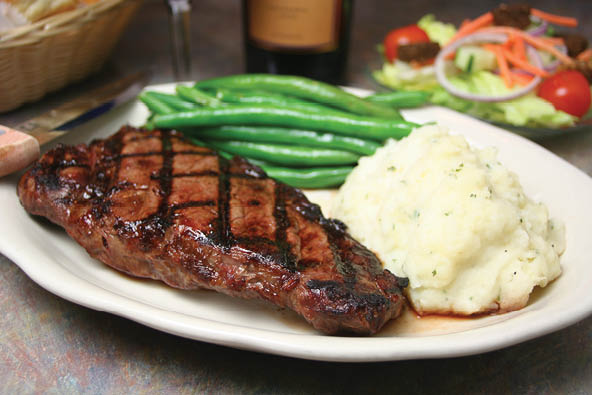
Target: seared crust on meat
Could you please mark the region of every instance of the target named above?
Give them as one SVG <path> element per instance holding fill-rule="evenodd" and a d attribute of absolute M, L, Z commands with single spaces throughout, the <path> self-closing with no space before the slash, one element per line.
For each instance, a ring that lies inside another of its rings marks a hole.
<path fill-rule="evenodd" d="M 242 298 L 260 298 L 278 306 L 293 309 L 320 331 L 330 334 L 344 332 L 375 334 L 387 321 L 399 315 L 403 302 L 400 285 L 405 286 L 406 279 L 399 279 L 382 267 L 376 256 L 349 236 L 343 224 L 323 217 L 318 206 L 311 204 L 300 191 L 269 178 L 260 169 L 237 157 L 229 162 L 207 148 L 195 146 L 173 131 L 148 131 L 125 127 L 108 139 L 93 141 L 90 145 L 59 146 L 46 154 L 19 180 L 18 193 L 24 208 L 32 214 L 44 216 L 62 227 L 95 258 L 114 268 L 134 276 L 156 279 L 176 288 L 189 289 L 205 288 Z"/>

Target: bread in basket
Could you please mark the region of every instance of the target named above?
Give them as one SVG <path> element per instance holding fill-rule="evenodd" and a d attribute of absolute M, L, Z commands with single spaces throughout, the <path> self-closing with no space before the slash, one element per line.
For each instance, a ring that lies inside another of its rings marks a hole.
<path fill-rule="evenodd" d="M 99 0 L 67 11 L 55 13 L 38 21 L 0 32 L 0 112 L 5 112 L 16 108 L 25 103 L 36 101 L 48 93 L 59 89 L 73 82 L 78 81 L 99 70 L 117 42 L 131 18 L 138 8 L 142 0 Z M 59 6 L 66 3 L 53 0 L 54 5 Z M 50 8 L 46 12 L 53 13 Z"/>

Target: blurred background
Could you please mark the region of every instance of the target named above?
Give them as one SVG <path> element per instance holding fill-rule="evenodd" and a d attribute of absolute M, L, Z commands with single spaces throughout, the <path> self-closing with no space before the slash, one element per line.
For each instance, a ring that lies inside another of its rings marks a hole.
<path fill-rule="evenodd" d="M 383 0 L 356 0 L 354 4 L 346 82 L 350 85 L 369 88 L 377 88 L 370 78 L 368 70 L 380 67 L 381 61 L 375 46 L 381 42 L 390 29 L 414 23 L 427 13 L 435 13 L 439 20 L 460 24 L 465 18 L 477 16 L 500 5 L 500 0 L 453 0 L 449 1 L 423 0 L 405 1 Z M 244 72 L 243 39 L 242 29 L 241 0 L 195 0 L 192 4 L 191 27 L 192 78 L 199 79 Z M 108 66 L 117 71 L 126 71 L 150 67 L 155 68 L 154 83 L 173 81 L 173 70 L 170 60 L 169 33 L 164 3 L 158 0 L 145 0 L 141 9 L 117 47 Z M 588 38 L 592 38 L 592 0 L 573 0 L 561 2 L 554 0 L 537 0 L 528 3 L 534 7 L 558 14 L 578 17 L 580 23 L 578 30 Z"/>
<path fill-rule="evenodd" d="M 99 72 L 79 82 L 46 96 L 39 102 L 27 104 L 11 112 L 0 114 L 0 122 L 12 126 L 72 98 L 81 92 L 136 71 L 151 70 L 151 84 L 170 82 L 176 80 L 172 58 L 171 33 L 166 2 L 162 0 L 144 0 Z M 460 0 L 443 2 L 432 0 L 417 0 L 409 2 L 380 0 L 359 0 L 354 2 L 351 26 L 349 52 L 344 81 L 347 85 L 370 89 L 383 89 L 371 79 L 370 72 L 381 67 L 381 60 L 376 47 L 391 29 L 414 23 L 427 13 L 434 13 L 439 20 L 459 25 L 465 18 L 472 18 L 498 6 L 501 2 L 494 0 Z M 203 79 L 211 77 L 245 72 L 242 14 L 240 0 L 196 0 L 191 3 L 190 20 L 190 74 L 182 79 Z M 530 2 L 531 6 L 561 15 L 574 16 L 579 19 L 578 32 L 592 38 L 592 0 L 575 0 L 560 2 L 553 0 L 538 0 Z"/>

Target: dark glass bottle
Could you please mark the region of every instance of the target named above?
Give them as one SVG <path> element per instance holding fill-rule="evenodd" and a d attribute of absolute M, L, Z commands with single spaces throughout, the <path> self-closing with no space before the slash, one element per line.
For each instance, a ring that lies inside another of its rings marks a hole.
<path fill-rule="evenodd" d="M 336 84 L 343 83 L 347 57 L 353 0 L 243 0 L 243 23 L 247 72 L 300 75 Z"/>

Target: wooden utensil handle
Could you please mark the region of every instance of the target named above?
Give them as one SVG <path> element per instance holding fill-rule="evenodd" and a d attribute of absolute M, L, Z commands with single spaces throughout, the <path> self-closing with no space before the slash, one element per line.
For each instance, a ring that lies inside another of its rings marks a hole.
<path fill-rule="evenodd" d="M 38 141 L 33 137 L 25 133 L 20 132 L 5 126 L 0 125 L 0 177 L 7 175 L 24 168 L 38 158 L 40 154 L 40 147 Z"/>

